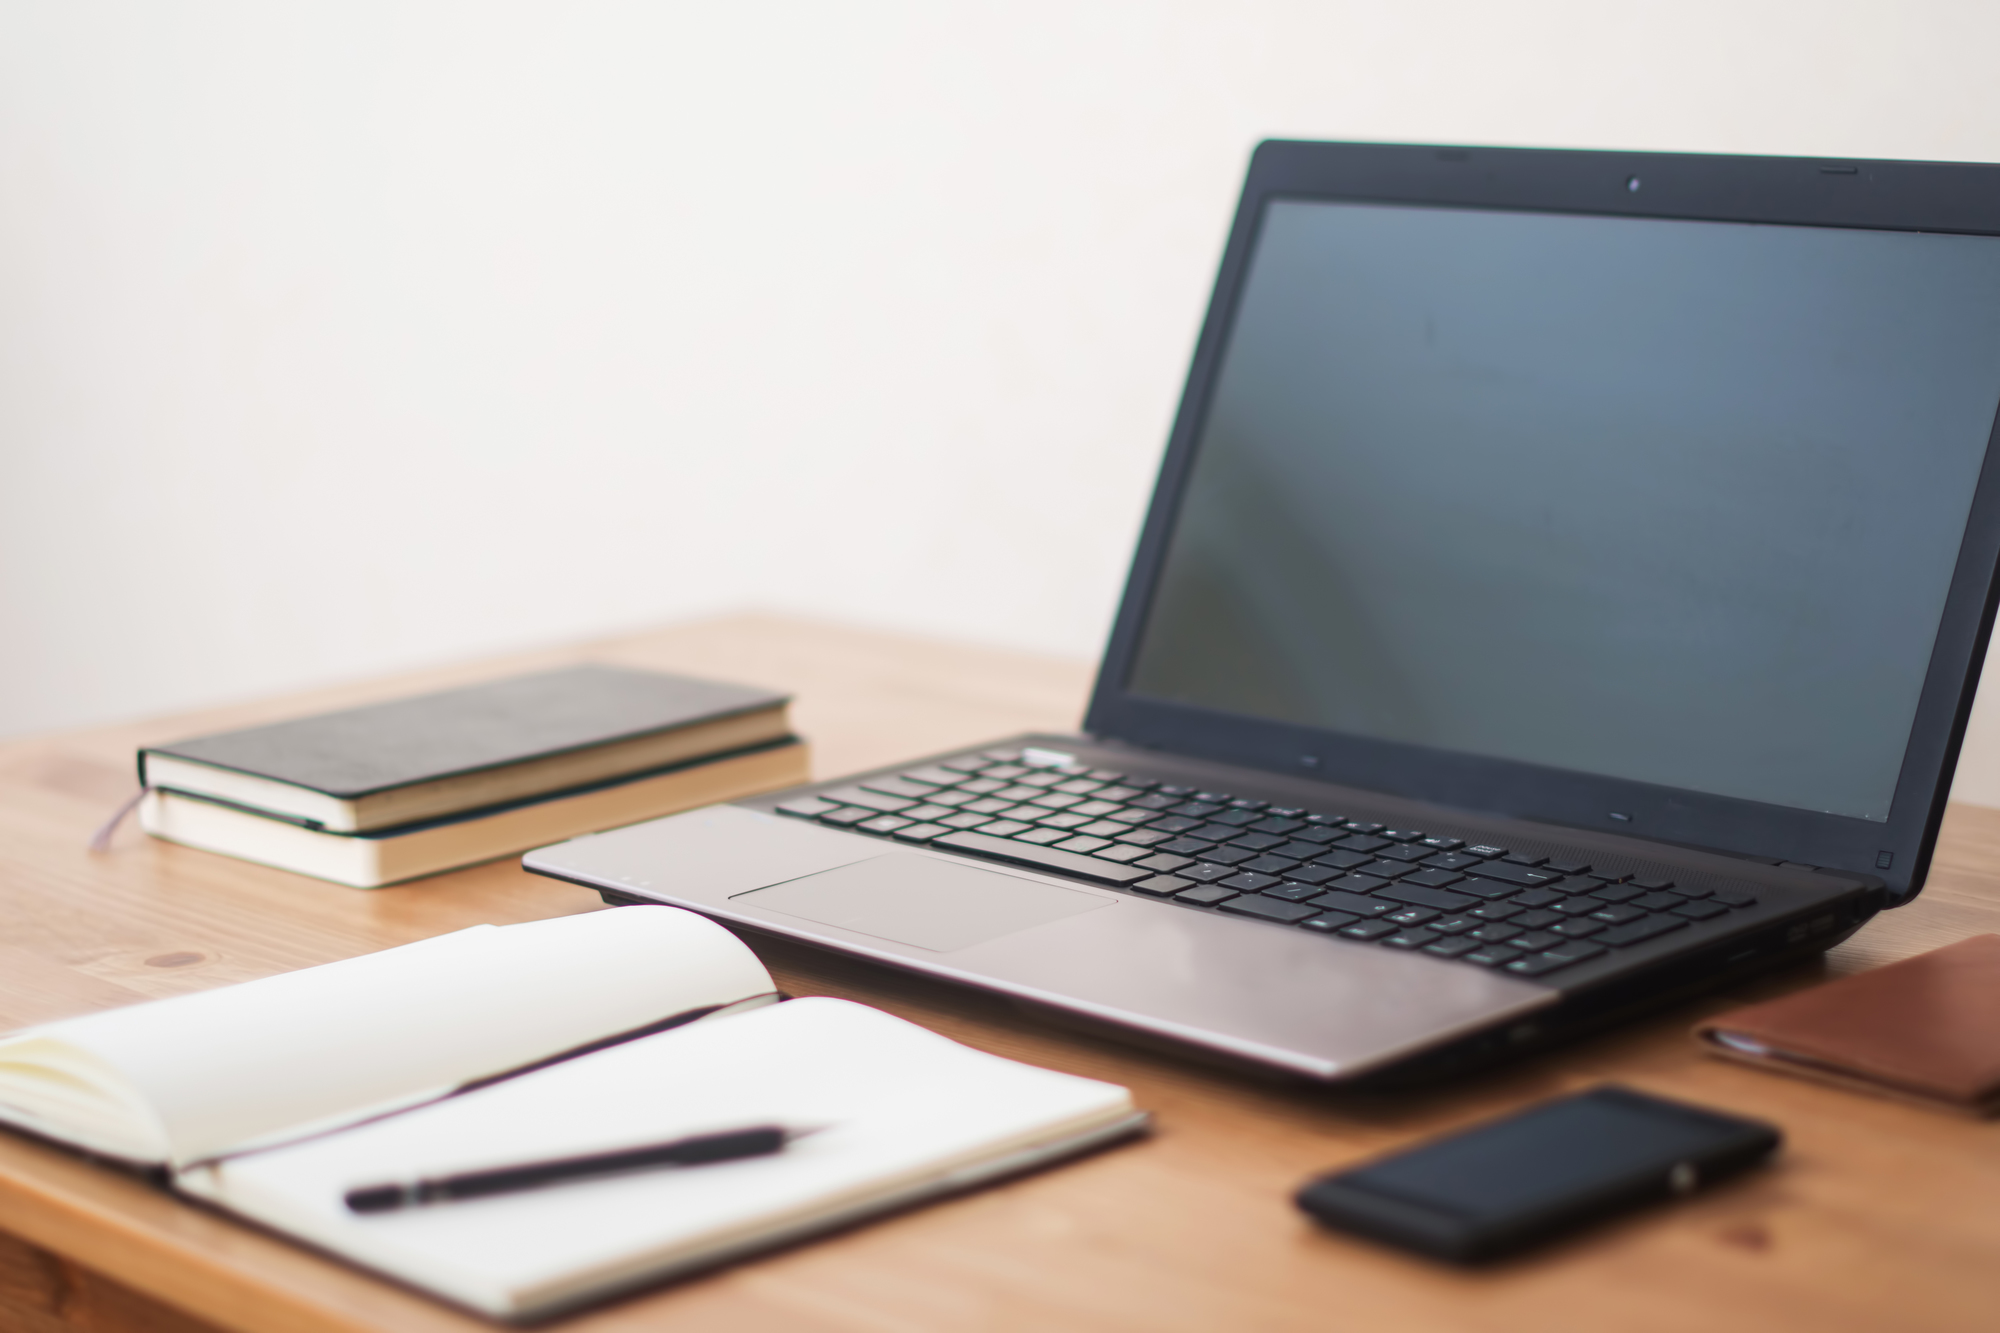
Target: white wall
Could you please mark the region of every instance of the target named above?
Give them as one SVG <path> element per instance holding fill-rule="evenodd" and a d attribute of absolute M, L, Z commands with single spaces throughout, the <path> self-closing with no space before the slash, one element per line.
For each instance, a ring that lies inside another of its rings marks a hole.
<path fill-rule="evenodd" d="M 538 3 L 0 0 L 0 735 L 84 723 L 751 604 L 1079 655 L 1093 654 L 1106 627 L 1247 153 L 1265 135 L 1850 155 L 2000 159 L 2000 106 L 1990 79 L 2000 10 L 1975 4 L 1291 0 L 1131 3 Z M 2000 800 L 2000 724 L 1984 728 L 1960 793 Z"/>

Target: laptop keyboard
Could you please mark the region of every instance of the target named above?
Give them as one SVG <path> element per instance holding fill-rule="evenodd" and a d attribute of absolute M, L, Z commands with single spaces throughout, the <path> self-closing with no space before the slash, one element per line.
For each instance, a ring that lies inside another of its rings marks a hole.
<path fill-rule="evenodd" d="M 784 802 L 778 812 L 865 834 L 1005 861 L 1285 926 L 1538 978 L 1756 905 L 1755 895 L 1595 870 L 1593 866 L 1315 811 L 1148 780 L 1105 769 L 1037 763 L 1037 751 L 992 750 Z"/>

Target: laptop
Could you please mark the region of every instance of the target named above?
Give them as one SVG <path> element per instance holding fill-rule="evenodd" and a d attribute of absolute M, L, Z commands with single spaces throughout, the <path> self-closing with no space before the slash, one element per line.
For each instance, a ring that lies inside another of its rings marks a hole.
<path fill-rule="evenodd" d="M 1463 1071 L 1824 950 L 1923 886 L 1993 616 L 2000 491 L 1990 460 L 2000 385 L 2000 167 L 1974 165 L 1268 141 L 1255 151 L 1111 639 L 1079 734 L 1024 736 L 582 838 L 526 856 L 528 870 L 595 888 L 611 903 L 656 902 L 1024 1001 L 1130 1034 L 1318 1081 L 1383 1084 Z"/>

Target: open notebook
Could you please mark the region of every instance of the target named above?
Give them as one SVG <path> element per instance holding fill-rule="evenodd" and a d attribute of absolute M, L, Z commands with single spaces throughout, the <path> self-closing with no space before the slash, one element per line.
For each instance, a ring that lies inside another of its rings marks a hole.
<path fill-rule="evenodd" d="M 979 1053 L 867 1007 L 825 998 L 777 1003 L 771 977 L 741 941 L 706 919 L 666 907 L 634 907 L 506 927 L 483 926 L 342 963 L 33 1028 L 0 1039 L 0 1120 L 120 1160 L 161 1169 L 172 1186 L 493 1316 L 531 1318 L 1056 1159 L 1136 1131 L 1145 1123 L 1124 1089 Z M 817 1130 L 773 1156 L 579 1181 L 513 1194 L 368 1216 L 348 1210 L 343 1195 L 359 1185 L 597 1152 L 760 1122 Z"/>

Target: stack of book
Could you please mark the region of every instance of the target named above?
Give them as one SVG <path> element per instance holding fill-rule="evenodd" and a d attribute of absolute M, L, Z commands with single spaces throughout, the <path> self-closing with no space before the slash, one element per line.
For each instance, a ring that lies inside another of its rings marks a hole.
<path fill-rule="evenodd" d="M 520 852 L 576 836 L 808 780 L 807 747 L 790 733 L 786 697 L 766 690 L 608 665 L 588 664 L 271 725 L 205 736 L 140 750 L 141 824 L 153 836 L 357 887 L 375 887 Z"/>

